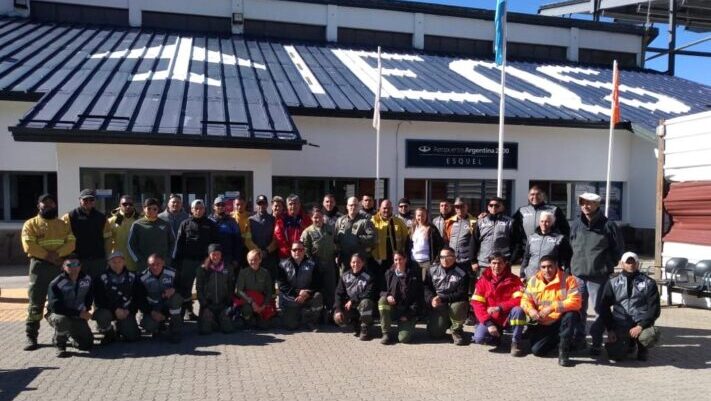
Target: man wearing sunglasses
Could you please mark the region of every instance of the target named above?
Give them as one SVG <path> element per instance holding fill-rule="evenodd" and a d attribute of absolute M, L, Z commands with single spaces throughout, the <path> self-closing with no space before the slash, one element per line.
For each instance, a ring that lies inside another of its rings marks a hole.
<path fill-rule="evenodd" d="M 130 229 L 128 242 L 130 255 L 134 260 L 141 271 L 147 267 L 148 256 L 154 253 L 160 255 L 167 265 L 171 264 L 175 240 L 171 226 L 163 220 L 158 218 L 160 205 L 157 199 L 153 198 L 148 198 L 143 202 L 144 216 L 135 222 Z"/>
<path fill-rule="evenodd" d="M 237 270 L 239 263 L 242 259 L 243 249 L 243 244 L 240 227 L 236 220 L 226 212 L 226 202 L 224 196 L 217 196 L 213 202 L 213 213 L 208 217 L 217 225 L 218 233 L 218 239 L 217 243 L 221 245 L 224 263 L 230 265 Z"/>
<path fill-rule="evenodd" d="M 95 208 L 96 198 L 96 192 L 91 189 L 85 189 L 80 192 L 79 199 L 80 205 L 63 216 L 63 220 L 71 225 L 72 231 L 76 239 L 75 253 L 81 262 L 82 271 L 94 279 L 103 272 L 106 266 L 106 256 L 110 253 L 112 246 L 112 231 L 106 216 Z"/>
<path fill-rule="evenodd" d="M 306 257 L 304 243 L 297 241 L 290 246 L 290 256 L 280 262 L 277 277 L 277 283 L 279 290 L 279 306 L 284 326 L 289 330 L 296 330 L 303 322 L 312 331 L 316 330 L 316 323 L 321 314 L 323 303 L 322 295 L 318 290 L 320 286 L 320 273 L 314 260 Z"/>
<path fill-rule="evenodd" d="M 473 237 L 473 253 L 476 258 L 476 262 L 472 264 L 472 269 L 475 271 L 482 267 L 489 267 L 489 258 L 496 252 L 500 253 L 510 261 L 513 253 L 513 248 L 516 243 L 514 240 L 513 221 L 510 217 L 504 214 L 505 211 L 504 200 L 498 197 L 492 197 L 487 203 L 488 214 L 477 221 Z"/>
<path fill-rule="evenodd" d="M 129 255 L 128 250 L 128 238 L 130 229 L 132 224 L 142 216 L 135 207 L 133 197 L 129 195 L 124 195 L 120 198 L 119 207 L 112 211 L 112 215 L 109 219 L 109 224 L 112 231 L 112 253 L 117 251 L 124 255 Z M 125 259 L 126 265 L 126 269 L 135 273 L 138 269 L 135 261 L 130 257 Z"/>
<path fill-rule="evenodd" d="M 427 270 L 424 285 L 425 302 L 430 311 L 427 328 L 430 337 L 437 339 L 446 336 L 446 330 L 450 328 L 452 339 L 455 345 L 467 345 L 467 340 L 464 335 L 463 327 L 466 319 L 468 310 L 467 299 L 467 292 L 469 285 L 469 275 L 465 270 L 457 266 L 455 252 L 452 248 L 445 246 L 440 252 L 439 261 Z"/>

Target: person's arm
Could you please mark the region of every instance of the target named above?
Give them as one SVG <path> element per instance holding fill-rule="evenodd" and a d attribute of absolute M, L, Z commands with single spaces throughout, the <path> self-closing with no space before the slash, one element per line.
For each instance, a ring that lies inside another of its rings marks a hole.
<path fill-rule="evenodd" d="M 561 208 L 556 207 L 555 217 L 556 219 L 556 226 L 559 232 L 567 238 L 570 236 L 570 226 L 567 218 L 565 214 Z"/>
<path fill-rule="evenodd" d="M 151 309 L 150 305 L 147 299 L 147 292 L 144 285 L 137 276 L 136 281 L 134 288 L 134 295 L 133 297 L 136 308 L 145 314 L 150 313 Z"/>
<path fill-rule="evenodd" d="M 571 263 L 573 251 L 569 240 L 567 236 L 562 238 L 558 250 L 559 266 L 563 267 L 564 271 L 570 274 L 571 270 Z"/>
<path fill-rule="evenodd" d="M 520 270 L 520 272 L 523 276 L 525 273 L 525 271 L 528 266 L 530 262 L 531 255 L 530 250 L 530 245 L 527 241 L 522 257 L 521 265 Z"/>
<path fill-rule="evenodd" d="M 615 298 L 614 294 L 612 290 L 611 281 L 607 280 L 604 285 L 598 298 L 597 303 L 595 306 L 595 311 L 600 317 L 602 323 L 603 323 L 607 330 L 611 330 L 613 327 L 613 317 L 611 312 L 611 308 L 615 303 Z"/>
<path fill-rule="evenodd" d="M 24 252 L 37 258 L 42 259 L 46 259 L 48 256 L 48 252 L 42 247 L 38 243 L 38 234 L 34 225 L 30 224 L 31 220 L 24 223 L 21 234 L 21 241 Z"/>
<path fill-rule="evenodd" d="M 207 277 L 206 278 L 207 273 L 204 267 L 200 266 L 197 270 L 196 275 L 195 284 L 197 295 L 198 300 L 200 304 L 201 309 L 208 306 L 209 301 L 208 301 L 205 289 L 205 284 Z"/>
<path fill-rule="evenodd" d="M 48 304 L 49 310 L 56 314 L 72 317 L 76 317 L 79 316 L 79 311 L 67 308 L 63 301 L 63 296 L 62 292 L 58 289 L 58 281 L 49 287 L 48 296 Z"/>
<path fill-rule="evenodd" d="M 438 229 L 434 225 L 430 225 L 429 230 L 431 242 L 430 240 L 430 262 L 435 263 L 443 246 L 444 246 L 444 241 Z"/>
<path fill-rule="evenodd" d="M 135 220 L 132 224 L 129 230 L 128 243 L 128 250 L 131 257 L 140 267 L 145 267 L 146 261 L 142 259 L 142 254 L 139 247 L 140 243 L 138 225 L 139 220 Z"/>
<path fill-rule="evenodd" d="M 614 272 L 614 268 L 620 259 L 624 249 L 624 239 L 618 227 L 615 223 L 608 221 L 606 225 L 606 229 L 608 238 L 608 273 L 611 274 Z"/>
<path fill-rule="evenodd" d="M 90 311 L 92 307 L 92 305 L 94 301 L 94 293 L 90 287 L 85 296 L 84 303 L 84 307 L 85 307 L 84 311 Z M 93 286 L 93 279 L 91 282 Z"/>
<path fill-rule="evenodd" d="M 479 322 L 486 325 L 487 327 L 493 324 L 491 317 L 487 311 L 487 301 L 485 295 L 485 285 L 483 280 L 479 280 L 476 285 L 474 293 L 470 301 L 470 304 L 474 313 L 476 317 Z"/>
<path fill-rule="evenodd" d="M 246 303 L 251 304 L 253 300 L 248 295 L 245 290 L 246 290 L 246 276 L 252 270 L 245 269 L 241 269 L 237 276 L 237 281 L 235 287 L 235 294 Z"/>
<path fill-rule="evenodd" d="M 295 297 L 298 295 L 298 291 L 293 287 L 289 281 L 285 271 L 280 267 L 278 267 L 277 276 L 277 282 L 279 293 L 284 294 L 291 297 Z M 288 261 L 285 262 L 288 263 Z"/>
<path fill-rule="evenodd" d="M 527 315 L 530 315 L 530 312 L 537 310 L 536 300 L 533 295 L 534 286 L 532 282 L 533 278 L 529 278 L 527 285 L 521 300 L 521 307 Z"/>
<path fill-rule="evenodd" d="M 97 279 L 92 281 L 92 290 L 94 293 L 94 297 L 95 303 L 97 308 L 108 309 L 113 309 L 113 305 L 111 303 L 108 298 L 108 293 L 100 274 Z"/>
<path fill-rule="evenodd" d="M 348 297 L 343 280 L 339 278 L 338 284 L 336 288 L 334 299 L 335 299 L 334 303 L 333 308 L 335 312 L 343 312 L 343 306 Z"/>
<path fill-rule="evenodd" d="M 646 280 L 646 288 L 645 295 L 647 306 L 647 311 L 636 323 L 644 329 L 653 326 L 655 321 L 660 315 L 661 310 L 660 305 L 660 297 L 656 283 L 651 279 Z"/>
<path fill-rule="evenodd" d="M 274 287 L 271 280 L 271 276 L 268 270 L 264 269 L 265 268 L 260 268 L 260 271 L 262 271 L 266 279 L 265 287 L 264 291 L 265 299 L 265 304 L 268 304 L 271 300 L 274 294 Z"/>
<path fill-rule="evenodd" d="M 107 256 L 111 254 L 113 243 L 113 235 L 112 231 L 111 226 L 107 217 L 105 215 L 104 219 L 104 223 L 102 231 L 104 245 L 105 253 Z"/>
<path fill-rule="evenodd" d="M 437 294 L 429 271 L 426 272 L 423 291 L 424 295 L 425 301 L 428 305 L 431 304 L 432 300 Z"/>
<path fill-rule="evenodd" d="M 360 244 L 368 251 L 376 245 L 377 239 L 375 228 L 372 222 L 368 219 L 362 219 L 356 223 L 358 227 L 356 232 L 359 239 Z"/>
<path fill-rule="evenodd" d="M 470 254 L 472 258 L 472 263 L 478 263 L 478 257 L 480 246 L 481 236 L 478 224 L 474 224 L 473 230 L 469 245 L 470 249 Z"/>
<path fill-rule="evenodd" d="M 422 304 L 424 297 L 422 280 L 418 271 L 414 276 L 414 279 L 410 281 L 410 286 L 408 290 L 407 296 L 404 302 L 407 308 L 405 313 L 408 319 L 413 319 L 420 315 L 420 311 L 422 310 Z"/>
<path fill-rule="evenodd" d="M 178 231 L 172 256 L 175 263 L 176 267 L 179 266 L 181 261 L 182 261 L 187 238 L 186 231 L 187 225 L 190 220 L 184 220 L 180 225 Z"/>
<path fill-rule="evenodd" d="M 511 297 L 497 305 L 494 305 L 501 308 L 500 313 L 504 315 L 504 316 L 508 315 L 511 310 L 515 307 L 520 306 L 523 293 L 524 290 L 522 286 L 519 286 L 511 295 Z M 515 278 L 516 281 L 520 283 L 520 279 L 519 281 L 518 278 Z"/>
<path fill-rule="evenodd" d="M 74 252 L 76 243 L 76 239 L 72 231 L 70 224 L 65 224 L 64 237 L 64 242 L 62 246 L 55 251 L 59 257 L 65 257 Z"/>
<path fill-rule="evenodd" d="M 573 276 L 568 276 L 565 284 L 567 289 L 567 295 L 565 299 L 557 302 L 552 303 L 553 310 L 557 312 L 562 313 L 570 311 L 579 311 L 582 305 L 582 300 L 579 288 L 577 282 L 576 278 Z"/>
<path fill-rule="evenodd" d="M 313 241 L 307 230 L 305 230 L 301 233 L 300 240 L 303 244 L 305 248 L 305 255 L 308 257 L 312 258 L 316 255 L 313 254 Z"/>
<path fill-rule="evenodd" d="M 380 292 L 379 296 L 382 297 L 386 297 L 391 294 L 390 293 L 391 289 L 390 286 L 392 275 L 393 275 L 392 270 L 391 271 L 390 269 L 385 272 L 384 277 L 384 283 L 380 288 Z"/>

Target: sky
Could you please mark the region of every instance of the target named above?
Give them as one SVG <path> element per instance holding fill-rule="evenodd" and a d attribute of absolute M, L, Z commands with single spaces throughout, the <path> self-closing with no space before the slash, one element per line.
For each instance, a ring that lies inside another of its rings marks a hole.
<path fill-rule="evenodd" d="M 676 76 L 711 86 L 711 58 L 683 56 L 676 56 Z M 508 0 L 508 11 L 536 14 L 540 5 L 555 2 L 555 0 Z M 423 0 L 423 2 L 489 9 L 495 9 L 496 0 Z M 677 47 L 707 37 L 711 36 L 711 32 L 701 33 L 689 32 L 679 28 L 677 35 Z M 667 24 L 654 24 L 659 31 L 658 37 L 652 42 L 651 47 L 667 48 Z M 663 56 L 646 63 L 645 67 L 651 69 L 659 71 L 667 71 L 667 57 Z M 704 51 L 711 52 L 711 40 L 689 48 L 686 50 Z M 653 54 L 648 52 L 647 57 Z"/>

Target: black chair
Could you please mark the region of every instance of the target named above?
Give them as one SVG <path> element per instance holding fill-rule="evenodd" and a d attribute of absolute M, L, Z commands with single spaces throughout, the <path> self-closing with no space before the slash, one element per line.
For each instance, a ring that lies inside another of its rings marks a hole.
<path fill-rule="evenodd" d="M 668 295 L 672 292 L 678 292 L 696 295 L 698 297 L 711 296 L 711 288 L 709 279 L 711 276 L 711 260 L 701 260 L 695 264 L 691 263 L 673 270 L 671 277 L 671 281 L 668 287 Z M 671 296 L 669 295 L 667 300 L 671 301 Z"/>
<path fill-rule="evenodd" d="M 680 257 L 675 257 L 669 259 L 664 266 L 664 270 L 663 279 L 658 281 L 658 285 L 667 287 L 667 305 L 672 305 L 672 297 L 671 295 L 674 282 L 675 275 L 678 270 L 686 267 L 688 263 L 688 259 Z"/>

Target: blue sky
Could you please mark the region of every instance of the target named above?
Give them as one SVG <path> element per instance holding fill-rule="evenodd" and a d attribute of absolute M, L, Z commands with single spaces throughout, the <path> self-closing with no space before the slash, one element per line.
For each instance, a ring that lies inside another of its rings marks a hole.
<path fill-rule="evenodd" d="M 677 56 L 676 63 L 676 75 L 700 83 L 711 86 L 711 58 Z M 537 14 L 538 7 L 543 4 L 554 2 L 554 0 L 509 0 L 508 8 L 511 11 Z M 422 0 L 425 2 L 491 9 L 495 8 L 496 0 Z M 677 47 L 684 44 L 709 36 L 709 32 L 700 34 L 686 31 L 679 29 L 677 36 Z M 667 48 L 667 24 L 654 24 L 659 31 L 659 35 L 652 44 L 653 47 Z M 667 58 L 663 56 L 647 62 L 646 68 L 662 71 L 667 71 Z M 706 51 L 711 52 L 711 41 L 706 42 L 692 47 L 687 50 Z"/>

